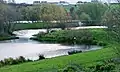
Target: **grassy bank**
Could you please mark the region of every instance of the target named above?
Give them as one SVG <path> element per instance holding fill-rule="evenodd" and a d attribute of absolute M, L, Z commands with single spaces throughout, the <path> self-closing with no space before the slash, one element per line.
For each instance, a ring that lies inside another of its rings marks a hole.
<path fill-rule="evenodd" d="M 0 41 L 8 40 L 15 39 L 19 39 L 19 37 L 17 37 L 14 35 L 2 34 L 0 36 Z"/>
<path fill-rule="evenodd" d="M 0 41 L 8 40 L 15 39 L 19 39 L 19 38 L 14 36 L 11 36 L 7 37 L 0 37 Z"/>
<path fill-rule="evenodd" d="M 63 24 L 49 23 L 43 22 L 40 22 L 36 23 L 26 23 L 16 24 L 15 26 L 15 30 L 19 30 L 32 29 L 42 29 L 51 28 L 55 28 L 68 27 L 77 27 L 79 25 L 76 23 L 67 23 Z"/>
<path fill-rule="evenodd" d="M 4 68 L 0 68 L 0 72 L 57 72 L 58 69 L 62 69 L 68 65 L 74 63 L 72 64 L 76 64 L 81 65 L 86 67 L 98 65 L 96 64 L 102 64 L 104 60 L 107 60 L 113 57 L 114 53 L 111 48 L 105 48 L 107 49 L 102 49 L 100 50 L 87 52 L 79 54 L 77 54 L 69 56 L 55 57 L 57 58 L 48 59 L 35 62 L 26 63 L 17 65 L 2 67 Z"/>
<path fill-rule="evenodd" d="M 108 42 L 111 43 L 109 42 L 114 42 L 110 40 L 108 36 L 108 32 L 105 31 L 105 29 L 86 29 L 84 30 L 64 30 L 50 33 L 46 34 L 39 34 L 34 38 L 33 39 L 40 41 L 56 42 L 58 43 L 73 44 L 88 44 L 89 46 L 89 44 L 93 45 L 97 45 L 104 46 L 108 44 Z"/>
<path fill-rule="evenodd" d="M 94 37 L 93 40 L 94 38 L 95 42 L 105 43 L 106 44 L 103 49 L 94 51 L 85 52 L 81 53 L 68 56 L 63 56 L 50 59 L 47 59 L 35 62 L 31 62 L 17 65 L 7 66 L 0 68 L 0 72 L 56 72 L 61 69 L 62 69 L 71 64 L 75 64 L 83 66 L 87 68 L 88 67 L 94 66 L 99 64 L 103 64 L 104 62 L 105 61 L 110 59 L 116 56 L 116 55 L 113 48 L 118 46 L 119 47 L 115 42 L 113 38 L 112 40 L 108 35 L 108 31 L 107 33 L 104 29 L 90 29 L 89 32 L 92 33 L 92 37 Z M 60 35 L 60 33 L 61 32 L 65 35 L 63 32 L 67 33 L 65 32 L 67 31 L 61 31 L 59 32 L 56 32 L 48 34 L 46 35 L 49 36 L 54 35 L 56 37 Z"/>

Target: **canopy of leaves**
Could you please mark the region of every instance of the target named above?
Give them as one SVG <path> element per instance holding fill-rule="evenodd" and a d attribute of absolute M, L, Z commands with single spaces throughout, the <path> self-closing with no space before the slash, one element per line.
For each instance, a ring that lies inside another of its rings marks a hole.
<path fill-rule="evenodd" d="M 110 7 L 108 11 L 107 9 L 107 11 L 103 17 L 103 24 L 104 24 L 109 27 L 107 28 L 112 31 L 119 42 L 120 38 L 120 6 L 116 6 L 114 7 Z"/>
<path fill-rule="evenodd" d="M 11 29 L 14 25 L 13 23 L 15 23 L 12 21 L 16 21 L 18 18 L 18 13 L 16 12 L 16 8 L 13 8 L 13 7 L 6 4 L 0 3 L 0 33 L 4 33 L 4 32 L 8 33 L 12 31 L 10 31 Z"/>
<path fill-rule="evenodd" d="M 48 21 L 59 20 L 65 20 L 67 16 L 67 14 L 64 8 L 62 7 L 57 6 L 52 4 L 44 4 L 41 6 L 41 10 L 39 11 L 41 11 L 41 15 L 40 15 L 42 20 L 44 21 Z"/>
<path fill-rule="evenodd" d="M 83 12 L 89 15 L 91 19 L 93 22 L 94 23 L 99 23 L 102 19 L 103 14 L 104 14 L 108 7 L 107 6 L 107 5 L 100 3 L 95 3 L 97 2 L 93 3 L 87 3 L 78 5 L 79 9 L 78 8 L 77 13 L 79 17 L 80 19 L 80 17 Z"/>

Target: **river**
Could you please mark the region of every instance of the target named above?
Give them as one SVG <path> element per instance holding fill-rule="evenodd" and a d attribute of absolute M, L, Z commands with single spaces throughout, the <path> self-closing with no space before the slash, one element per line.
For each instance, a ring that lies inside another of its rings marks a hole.
<path fill-rule="evenodd" d="M 69 46 L 58 44 L 44 43 L 28 39 L 31 37 L 33 37 L 31 36 L 40 32 L 46 32 L 46 30 L 44 29 L 37 29 L 35 30 L 25 30 L 15 31 L 14 34 L 15 34 L 20 38 L 18 39 L 12 40 L 0 41 L 0 60 L 4 60 L 2 59 L 11 57 L 14 58 L 21 56 L 24 56 L 26 58 L 30 58 L 28 59 L 34 60 L 38 59 L 38 55 L 41 54 L 43 54 L 46 58 L 50 58 L 58 56 L 67 55 L 68 55 L 68 51 L 78 50 L 87 51 L 101 49 L 101 47 L 97 46 L 93 46 L 92 44 L 89 48 L 85 45 L 69 45 Z"/>

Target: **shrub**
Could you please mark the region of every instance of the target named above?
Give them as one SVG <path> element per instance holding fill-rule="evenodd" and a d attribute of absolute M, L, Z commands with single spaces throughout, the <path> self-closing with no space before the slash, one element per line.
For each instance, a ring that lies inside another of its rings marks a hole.
<path fill-rule="evenodd" d="M 22 56 L 21 55 L 18 59 L 18 62 L 21 63 L 26 62 L 26 59 Z"/>
<path fill-rule="evenodd" d="M 0 67 L 4 66 L 5 65 L 3 60 L 1 60 L 0 63 Z"/>
<path fill-rule="evenodd" d="M 100 64 L 102 65 L 99 64 L 93 67 L 91 67 L 89 68 L 95 70 L 92 72 L 110 72 L 115 69 L 115 64 L 111 63 L 107 63 L 109 64 Z"/>
<path fill-rule="evenodd" d="M 6 65 L 13 65 L 22 63 L 26 62 L 30 62 L 33 61 L 28 59 L 27 61 L 23 56 L 19 56 L 21 57 L 15 59 L 11 58 L 8 58 L 0 61 L 0 67 L 2 67 Z M 42 60 L 42 57 L 41 58 Z"/>
<path fill-rule="evenodd" d="M 70 64 L 72 65 L 69 65 L 63 69 L 62 69 L 57 72 L 85 72 L 83 67 L 80 66 L 75 64 Z"/>
<path fill-rule="evenodd" d="M 8 58 L 9 64 L 10 65 L 12 65 L 16 63 L 16 61 L 12 58 Z"/>
<path fill-rule="evenodd" d="M 80 53 L 82 53 L 82 51 L 79 51 L 76 50 L 68 52 L 69 55 Z"/>
<path fill-rule="evenodd" d="M 48 41 L 52 42 L 50 41 L 55 42 L 69 44 L 87 44 L 85 45 L 94 44 L 94 45 L 97 44 L 93 41 L 95 40 L 92 35 L 92 33 L 88 30 L 63 30 L 55 32 L 54 32 L 43 35 L 39 35 L 38 33 L 36 41 L 37 40 L 44 41 Z"/>
<path fill-rule="evenodd" d="M 39 60 L 45 59 L 44 55 L 39 54 L 38 57 L 39 55 Z"/>
<path fill-rule="evenodd" d="M 104 42 L 98 42 L 97 45 L 102 46 L 106 46 L 106 43 Z"/>
<path fill-rule="evenodd" d="M 33 61 L 29 59 L 25 60 L 28 62 L 32 62 Z"/>
<path fill-rule="evenodd" d="M 4 59 L 4 63 L 5 65 L 9 65 L 9 59 Z"/>

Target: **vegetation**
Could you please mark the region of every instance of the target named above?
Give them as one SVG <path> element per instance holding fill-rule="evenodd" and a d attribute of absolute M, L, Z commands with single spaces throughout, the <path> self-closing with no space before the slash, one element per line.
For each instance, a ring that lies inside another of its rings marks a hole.
<path fill-rule="evenodd" d="M 33 62 L 33 60 L 27 59 L 26 59 L 22 56 L 19 57 L 15 59 L 11 58 L 7 58 L 3 60 L 0 61 L 0 68 L 8 65 L 14 65 L 23 63 L 28 62 Z M 39 57 L 39 59 L 35 61 L 41 60 L 45 59 L 44 55 L 38 55 Z"/>
<path fill-rule="evenodd" d="M 32 29 L 40 29 L 53 28 L 62 28 L 61 24 L 56 23 L 52 23 L 48 24 L 46 22 L 42 23 L 44 22 L 39 22 L 35 23 L 19 23 L 15 25 L 15 30 L 19 30 Z M 72 27 L 76 27 L 80 26 L 76 23 L 69 23 L 69 22 L 65 24 L 62 25 L 65 25 L 66 28 Z"/>
<path fill-rule="evenodd" d="M 117 43 L 118 42 L 118 44 L 120 43 L 120 13 L 119 12 L 120 12 L 120 5 L 112 5 L 112 6 L 109 6 L 109 9 L 106 12 L 103 18 L 103 23 L 104 25 L 108 26 L 109 31 L 111 32 L 111 34 L 108 34 L 114 37 L 112 39 L 115 38 Z M 119 47 L 114 47 L 115 50 L 116 50 L 116 54 L 118 54 L 118 57 L 120 56 L 120 48 Z M 120 2 L 119 0 L 117 0 L 119 4 Z M 112 34 L 112 35 L 111 34 Z"/>
<path fill-rule="evenodd" d="M 14 36 L 16 35 L 11 35 L 13 36 L 3 33 L 5 34 L 0 35 L 0 41 L 7 40 L 15 39 L 19 39 L 19 37 Z"/>
<path fill-rule="evenodd" d="M 75 51 L 71 52 L 68 53 L 74 55 L 58 57 L 50 59 L 45 59 L 44 55 L 39 55 L 39 59 L 40 61 L 25 63 L 23 62 L 26 62 L 25 58 L 23 57 L 22 56 L 16 59 L 10 58 L 3 61 L 0 61 L 0 72 L 48 72 L 46 71 L 53 72 L 59 71 L 62 72 L 66 72 L 83 71 L 87 71 L 85 70 L 96 72 L 107 72 L 112 71 L 119 72 L 119 69 L 115 69 L 118 67 L 116 66 L 120 67 L 119 63 L 109 62 L 106 63 L 105 61 L 108 61 L 116 57 L 119 58 L 115 61 L 119 60 L 117 61 L 119 62 L 120 50 L 119 46 L 120 38 L 120 13 L 120 9 L 119 5 L 114 6 L 110 6 L 106 4 L 98 3 L 87 3 L 78 5 L 76 10 L 75 11 L 74 7 L 70 8 L 70 17 L 66 10 L 62 7 L 50 4 L 44 4 L 35 6 L 31 6 L 18 8 L 17 9 L 4 3 L 1 3 L 4 1 L 0 0 L 0 40 L 11 38 L 12 35 L 13 37 L 12 31 L 16 30 L 25 29 L 45 28 L 48 29 L 52 27 L 59 27 L 63 29 L 66 27 L 67 21 L 68 23 L 72 19 L 78 19 L 82 22 L 87 24 L 85 25 L 99 25 L 102 23 L 107 26 L 108 26 L 108 29 L 102 29 L 72 30 L 65 30 L 57 31 L 46 34 L 42 33 L 37 35 L 36 38 L 32 38 L 39 41 L 45 41 L 71 44 L 75 44 L 98 45 L 103 46 L 103 49 L 94 51 L 79 53 Z M 16 26 L 15 21 L 19 20 L 17 21 L 23 20 L 32 21 L 33 23 L 34 24 L 17 24 Z M 74 65 L 66 67 L 68 65 L 72 63 L 73 64 L 77 64 L 79 68 L 75 68 Z M 35 20 L 37 22 L 41 21 L 45 23 L 34 23 Z M 85 68 L 80 68 L 79 64 L 80 65 Z M 56 21 L 55 24 L 51 22 Z M 13 66 L 6 66 L 8 65 L 12 65 Z M 19 65 L 14 65 L 15 64 L 19 64 Z M 44 59 L 46 60 L 41 60 Z M 24 63 L 22 64 L 19 63 Z"/>
<path fill-rule="evenodd" d="M 81 65 L 84 67 L 85 65 L 85 67 L 89 67 L 94 66 L 98 64 L 103 64 L 104 62 L 102 61 L 107 60 L 114 57 L 115 54 L 114 53 L 112 49 L 112 46 L 111 48 L 109 47 L 110 48 L 105 48 L 100 50 L 87 52 L 78 54 L 76 54 L 68 56 L 64 56 L 50 59 L 47 59 L 35 62 L 31 62 L 22 64 L 9 66 L 0 68 L 0 71 L 3 72 L 17 72 L 15 71 L 20 72 L 29 72 L 27 71 L 32 72 L 40 72 L 38 71 L 43 72 L 47 72 L 45 71 L 53 72 L 59 70 L 57 69 L 62 69 L 66 67 L 68 65 L 72 63 L 72 64 L 76 64 Z"/>
<path fill-rule="evenodd" d="M 87 30 L 66 30 L 54 32 L 42 35 L 40 34 L 39 33 L 36 37 L 38 38 L 33 38 L 33 39 L 41 41 L 55 42 L 67 44 L 80 44 L 93 45 L 97 45 L 104 46 L 108 43 L 106 42 L 104 42 L 100 40 L 96 40 L 98 39 L 95 37 L 102 36 L 99 34 L 98 36 L 96 34 L 98 33 L 95 31 L 99 31 L 101 34 L 105 34 L 103 41 L 105 38 L 107 39 L 106 35 L 107 37 L 107 32 L 105 32 L 105 31 L 101 29 L 99 30 L 95 30 L 89 29 Z M 96 36 L 94 36 L 95 34 Z"/>
<path fill-rule="evenodd" d="M 8 65 L 13 65 L 23 63 L 28 61 L 23 57 L 21 55 L 19 58 L 15 59 L 11 58 L 5 59 L 0 61 L 0 67 L 2 67 Z"/>
<path fill-rule="evenodd" d="M 37 60 L 41 60 L 45 59 L 44 55 L 39 54 L 39 59 Z"/>
<path fill-rule="evenodd" d="M 111 59 L 115 57 L 116 57 L 116 53 L 114 51 L 113 47 L 119 47 L 119 45 L 115 43 L 117 42 L 112 40 L 114 39 L 108 39 L 107 34 L 109 32 L 104 31 L 106 30 L 100 29 L 90 29 L 89 31 L 91 32 L 93 36 L 96 40 L 98 42 L 103 42 L 107 43 L 105 47 L 104 45 L 104 48 L 100 50 L 87 52 L 80 53 L 68 56 L 56 57 L 57 58 L 47 59 L 41 61 L 26 63 L 18 65 L 11 66 L 5 67 L 0 68 L 0 71 L 3 72 L 25 72 L 29 71 L 32 72 L 36 72 L 40 71 L 43 72 L 47 71 L 52 72 L 63 69 L 64 68 L 68 65 L 71 64 L 71 63 L 80 65 L 86 68 L 87 68 L 98 65 L 99 63 L 100 65 L 104 64 L 104 61 Z M 19 69 L 16 67 L 19 66 Z M 55 33 L 54 31 L 53 33 Z"/>
<path fill-rule="evenodd" d="M 16 12 L 15 8 L 6 4 L 0 2 L 0 35 L 5 34 L 3 33 L 10 35 L 12 35 L 12 31 L 13 31 L 15 25 L 14 22 L 15 21 L 19 18 L 17 18 L 18 16 L 17 17 L 18 13 L 19 12 Z"/>
<path fill-rule="evenodd" d="M 82 53 L 82 51 L 79 51 L 75 50 L 73 51 L 69 51 L 68 54 L 70 55 L 80 53 Z"/>
<path fill-rule="evenodd" d="M 15 21 L 20 17 L 18 15 L 20 14 L 17 12 L 15 7 L 11 6 L 8 5 L 3 2 L 3 0 L 0 0 L 0 42 L 2 40 L 15 39 L 18 37 L 15 37 L 12 33 L 14 29 L 15 24 L 14 21 Z"/>
<path fill-rule="evenodd" d="M 77 64 L 73 64 L 69 65 L 63 69 L 58 71 L 59 72 L 72 72 L 70 71 L 75 72 L 80 72 L 78 71 L 87 72 L 110 72 L 115 70 L 115 64 L 111 63 L 106 63 L 104 64 L 97 64 L 96 66 L 87 68 L 87 69 Z"/>
<path fill-rule="evenodd" d="M 0 41 L 7 40 L 15 39 L 19 39 L 19 37 L 11 36 L 6 37 L 8 36 L 6 36 L 2 37 L 1 35 L 0 40 Z"/>
<path fill-rule="evenodd" d="M 83 25 L 89 25 L 87 26 L 96 25 L 101 25 L 100 22 L 102 21 L 102 17 L 108 8 L 109 7 L 105 4 L 104 4 L 97 2 L 93 2 L 95 3 L 91 3 L 79 4 L 74 7 L 71 7 L 70 10 L 70 14 L 73 19 L 78 19 L 82 22 L 86 24 Z"/>

